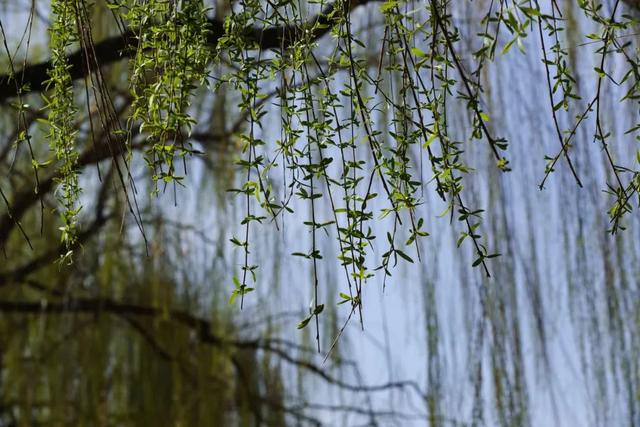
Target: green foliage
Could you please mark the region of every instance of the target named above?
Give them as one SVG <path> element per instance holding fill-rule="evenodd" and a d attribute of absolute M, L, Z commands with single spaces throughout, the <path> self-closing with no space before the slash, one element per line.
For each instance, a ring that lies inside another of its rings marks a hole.
<path fill-rule="evenodd" d="M 194 91 L 206 81 L 206 69 L 210 56 L 207 44 L 207 30 L 206 8 L 201 0 L 170 1 L 166 0 L 150 0 L 142 2 L 132 1 L 128 6 L 120 5 L 126 12 L 122 15 L 132 28 L 136 28 L 137 44 L 136 54 L 131 62 L 130 89 L 133 99 L 130 118 L 130 127 L 139 125 L 139 131 L 146 134 L 146 160 L 153 172 L 152 179 L 156 184 L 154 192 L 159 192 L 158 182 L 163 183 L 163 187 L 170 183 L 180 183 L 184 176 L 177 172 L 178 164 L 194 152 L 188 139 L 192 127 L 195 122 L 188 111 Z"/>
<path fill-rule="evenodd" d="M 537 1 L 497 2 L 486 7 L 470 67 L 462 56 L 463 29 L 453 20 L 449 1 L 431 0 L 407 14 L 407 1 L 386 1 L 376 6 L 383 25 L 379 57 L 372 60 L 360 29 L 354 29 L 353 10 L 367 2 L 334 2 L 314 7 L 315 16 L 295 2 L 241 1 L 220 21 L 210 20 L 203 0 L 150 0 L 110 3 L 116 19 L 123 19 L 135 35 L 135 47 L 130 64 L 129 89 L 132 99 L 127 136 L 129 151 L 138 132 L 144 136 L 145 158 L 152 170 L 153 194 L 183 181 L 188 156 L 195 153 L 188 135 L 197 122 L 191 103 L 196 89 L 210 83 L 209 72 L 214 68 L 225 70 L 212 86 L 215 91 L 232 89 L 244 119 L 235 129 L 240 147 L 237 180 L 232 191 L 244 204 L 240 220 L 243 235 L 230 238 L 243 257 L 240 273 L 236 275 L 231 301 L 239 296 L 241 308 L 246 294 L 257 285 L 260 263 L 252 257 L 252 236 L 263 224 L 283 225 L 285 216 L 308 211 L 301 223 L 310 231 L 309 247 L 293 248 L 292 253 L 310 262 L 315 311 L 324 297 L 318 294 L 317 262 L 326 262 L 318 245 L 318 233 L 332 234 L 339 248 L 338 257 L 349 297 L 360 304 L 363 284 L 380 271 L 387 280 L 398 261 L 413 263 L 422 261 L 419 240 L 430 235 L 415 209 L 425 201 L 423 190 L 429 183 L 446 206 L 443 215 L 457 220 L 458 246 L 467 245 L 474 254 L 472 265 L 490 276 L 488 261 L 499 253 L 488 245 L 482 224 L 483 209 L 471 205 L 464 184 L 474 168 L 465 153 L 473 140 L 483 141 L 498 171 L 510 172 L 507 140 L 494 134 L 491 108 L 484 102 L 482 76 L 485 67 L 517 46 L 523 54 L 530 35 L 538 35 L 546 76 L 551 117 L 558 138 L 559 152 L 548 157 L 540 189 L 564 157 L 578 185 L 582 184 L 570 156 L 576 132 L 592 114 L 597 126 L 593 136 L 605 152 L 614 180 L 605 190 L 612 196 L 611 233 L 623 228 L 622 219 L 631 209 L 630 201 L 637 191 L 638 171 L 617 164 L 608 149 L 611 133 L 604 129 L 601 118 L 601 86 L 606 79 L 615 84 L 638 80 L 637 62 L 631 60 L 616 35 L 632 27 L 634 20 L 626 15 L 615 18 L 619 0 L 608 17 L 597 2 L 579 1 L 580 9 L 600 30 L 587 36 L 591 43 L 599 44 L 600 64 L 595 67 L 596 94 L 567 130 L 561 127 L 580 98 L 563 36 L 564 24 L 557 3 L 542 7 Z M 73 246 L 76 220 L 80 208 L 73 121 L 76 109 L 65 53 L 74 41 L 74 9 L 85 2 L 54 1 L 52 5 L 55 19 L 51 32 L 52 64 L 48 108 L 51 125 L 51 144 L 59 160 L 63 219 L 62 239 L 69 249 Z M 628 67 L 621 81 L 613 80 L 606 57 L 620 54 Z M 379 257 L 374 256 L 375 221 L 386 221 L 390 226 Z M 467 136 L 452 131 L 452 105 L 467 107 L 454 113 L 470 123 Z M 271 142 L 264 137 L 267 125 L 278 116 L 270 107 L 278 106 L 280 138 Z M 320 53 L 319 37 L 328 32 L 332 45 Z M 623 101 L 636 99 L 637 83 L 633 85 Z M 389 120 L 388 130 L 378 125 L 378 116 Z M 425 177 L 422 156 L 426 156 L 429 175 Z M 411 158 L 418 149 L 420 160 Z M 328 216 L 321 207 L 330 206 Z"/>
<path fill-rule="evenodd" d="M 220 425 L 248 425 L 261 418 L 266 426 L 283 426 L 285 417 L 282 374 L 269 353 L 260 353 L 252 340 L 245 340 L 223 302 L 208 306 L 193 290 L 199 285 L 187 281 L 175 273 L 185 266 L 167 252 L 156 253 L 154 257 L 126 257 L 128 243 L 118 235 L 118 226 L 114 223 L 104 231 L 102 242 L 89 246 L 75 264 L 60 272 L 58 265 L 50 265 L 31 276 L 28 285 L 0 289 L 0 359 L 2 363 L 0 382 L 1 422 L 13 425 L 145 426 L 172 425 L 197 426 Z M 170 245 L 173 236 L 161 237 L 161 224 L 147 231 L 156 234 L 156 246 Z M 211 316 L 199 318 L 194 313 L 210 310 Z M 207 330 L 197 328 L 194 321 L 207 322 Z M 79 264 L 90 266 L 85 273 Z M 265 333 L 262 338 L 267 343 L 270 337 Z"/>
<path fill-rule="evenodd" d="M 54 20 L 49 33 L 50 39 L 50 48 L 52 59 L 52 67 L 49 71 L 50 80 L 48 84 L 52 91 L 51 95 L 47 99 L 48 121 L 50 125 L 49 141 L 51 149 L 60 163 L 58 181 L 61 187 L 57 193 L 62 209 L 61 215 L 63 224 L 61 228 L 61 239 L 68 251 L 63 257 L 70 257 L 72 248 L 76 241 L 76 233 L 77 217 L 81 207 L 78 202 L 81 192 L 79 184 L 77 166 L 78 152 L 75 146 L 76 126 L 75 122 L 77 110 L 74 99 L 72 79 L 68 70 L 67 55 L 69 47 L 77 40 L 76 29 L 76 6 L 75 1 L 59 0 L 52 0 L 51 5 Z"/>

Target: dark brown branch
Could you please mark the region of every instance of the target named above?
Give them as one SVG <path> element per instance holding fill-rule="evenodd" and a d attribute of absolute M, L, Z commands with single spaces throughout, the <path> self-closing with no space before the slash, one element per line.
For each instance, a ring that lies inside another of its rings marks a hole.
<path fill-rule="evenodd" d="M 0 312 L 7 313 L 32 314 L 94 314 L 105 313 L 125 316 L 158 317 L 162 315 L 162 310 L 148 306 L 117 301 L 105 298 L 101 299 L 90 299 L 78 298 L 63 303 L 57 302 L 50 302 L 43 304 L 39 302 L 13 301 L 0 301 Z M 222 338 L 213 335 L 209 322 L 182 311 L 174 310 L 169 316 L 188 327 L 199 332 L 201 341 L 216 344 L 222 344 Z"/>
<path fill-rule="evenodd" d="M 339 17 L 333 12 L 338 2 L 334 2 L 305 24 L 301 26 L 296 25 L 262 28 L 251 27 L 246 29 L 246 35 L 247 41 L 256 43 L 260 49 L 273 49 L 287 47 L 300 40 L 306 29 L 313 29 L 310 40 L 316 40 L 328 32 L 338 21 Z M 108 38 L 95 44 L 91 54 L 95 53 L 94 60 L 102 66 L 116 62 L 134 55 L 136 47 L 136 32 L 130 29 L 123 34 Z M 51 67 L 51 61 L 47 60 L 27 67 L 15 73 L 15 77 L 24 84 L 22 88 L 22 94 L 45 91 L 48 79 L 48 71 Z M 71 78 L 75 80 L 87 76 L 85 52 L 81 49 L 67 56 Z M 15 96 L 19 93 L 16 81 L 11 75 L 0 75 L 0 103 Z M 208 42 L 211 47 L 215 48 L 219 40 L 224 34 L 223 22 L 216 19 L 208 19 Z M 359 6 L 378 0 L 349 0 L 347 7 L 352 10 Z"/>

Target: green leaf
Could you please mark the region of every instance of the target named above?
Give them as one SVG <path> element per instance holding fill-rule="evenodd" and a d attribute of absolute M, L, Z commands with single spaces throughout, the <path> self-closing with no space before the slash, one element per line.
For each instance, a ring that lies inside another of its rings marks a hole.
<path fill-rule="evenodd" d="M 540 12 L 538 9 L 527 7 L 520 7 L 520 8 L 527 16 L 534 17 L 540 16 Z"/>
<path fill-rule="evenodd" d="M 518 38 L 517 37 L 513 39 L 506 44 L 501 51 L 501 55 L 505 55 L 511 48 Z"/>
<path fill-rule="evenodd" d="M 398 5 L 398 1 L 396 0 L 388 0 L 380 6 L 380 11 L 383 13 L 387 12 L 394 8 Z"/>
<path fill-rule="evenodd" d="M 310 321 L 312 317 L 313 316 L 309 316 L 304 319 L 297 325 L 297 329 L 302 329 L 307 326 Z"/>
<path fill-rule="evenodd" d="M 411 53 L 416 56 L 419 57 L 423 58 L 427 56 L 426 53 L 417 47 L 412 47 L 411 49 Z"/>
<path fill-rule="evenodd" d="M 240 293 L 236 290 L 234 290 L 231 295 L 229 299 L 229 305 L 232 305 L 239 294 Z"/>
<path fill-rule="evenodd" d="M 401 257 L 407 261 L 411 263 L 414 263 L 413 259 L 407 255 L 407 254 L 400 250 L 396 250 L 396 253 Z"/>
<path fill-rule="evenodd" d="M 320 304 L 316 306 L 313 313 L 315 315 L 319 315 L 324 309 L 324 304 Z"/>

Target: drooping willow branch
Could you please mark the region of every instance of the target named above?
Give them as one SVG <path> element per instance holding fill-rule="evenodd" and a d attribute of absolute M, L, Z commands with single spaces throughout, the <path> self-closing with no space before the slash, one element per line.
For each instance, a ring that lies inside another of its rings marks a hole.
<path fill-rule="evenodd" d="M 268 49 L 287 47 L 301 39 L 307 28 L 313 29 L 312 35 L 306 34 L 305 38 L 317 39 L 328 33 L 338 20 L 332 12 L 338 2 L 334 2 L 312 18 L 306 24 L 269 27 L 264 29 L 252 27 L 246 28 L 244 32 L 247 41 L 255 43 L 257 48 Z M 44 91 L 49 78 L 48 70 L 52 68 L 52 60 L 48 60 L 28 66 L 11 74 L 0 75 L 0 103 L 21 94 Z M 94 60 L 103 66 L 117 62 L 135 55 L 138 29 L 128 29 L 124 33 L 110 37 L 94 44 L 92 52 L 95 56 Z M 70 77 L 75 80 L 85 77 L 88 73 L 85 56 L 86 52 L 79 50 L 66 56 Z M 207 42 L 212 49 L 216 47 L 220 38 L 225 35 L 224 22 L 217 19 L 207 19 L 208 33 Z M 347 3 L 350 11 L 370 3 L 377 2 L 381 0 L 342 0 Z M 18 87 L 15 82 L 17 78 L 23 85 Z"/>
<path fill-rule="evenodd" d="M 246 200 L 244 238 L 230 241 L 244 250 L 243 278 L 233 281 L 242 296 L 248 290 L 246 280 L 259 266 L 249 264 L 249 222 L 260 222 L 258 205 L 268 213 L 290 211 L 290 199 L 310 201 L 312 242 L 311 251 L 292 253 L 315 262 L 322 257 L 313 238 L 317 229 L 334 225 L 350 294 L 339 294 L 361 310 L 361 285 L 379 269 L 390 275 L 387 268 L 392 258 L 414 262 L 397 245 L 396 225 L 401 225 L 400 211 L 406 211 L 411 221 L 410 234 L 404 246 L 409 246 L 427 232 L 420 231 L 421 218 L 414 219 L 414 208 L 423 201 L 418 192 L 423 182 L 421 161 L 419 175 L 410 159 L 411 147 L 426 149 L 439 196 L 446 200 L 452 219 L 457 211 L 463 227 L 457 244 L 471 239 L 476 257 L 473 266 L 481 265 L 489 276 L 485 260 L 494 256 L 481 241 L 479 217 L 482 210 L 462 203 L 463 176 L 473 170 L 463 155 L 466 141 L 451 134 L 447 115 L 454 97 L 465 104 L 472 130 L 469 140 L 486 139 L 500 169 L 509 170 L 505 159 L 497 150 L 506 150 L 506 142 L 491 136 L 487 105 L 481 99 L 480 71 L 473 71 L 461 53 L 461 31 L 456 24 L 451 1 L 431 0 L 420 13 L 406 14 L 396 1 L 389 0 L 379 8 L 384 19 L 385 30 L 376 80 L 369 75 L 370 63 L 362 59 L 361 51 L 368 48 L 360 38 L 360 28 L 352 28 L 352 10 L 374 0 L 336 1 L 308 20 L 291 4 L 275 7 L 256 0 L 245 1 L 242 10 L 222 21 L 206 19 L 206 41 L 195 50 L 209 61 L 226 60 L 233 64 L 230 72 L 216 80 L 219 85 L 227 84 L 242 96 L 236 107 L 246 114 L 247 131 L 241 133 L 243 159 L 235 163 L 244 170 L 246 178 L 235 191 Z M 145 147 L 160 159 L 160 178 L 173 179 L 174 144 L 184 142 L 173 137 L 196 122 L 189 109 L 189 98 L 200 79 L 172 63 L 178 53 L 189 59 L 192 38 L 204 16 L 199 10 L 164 24 L 166 2 L 156 1 L 159 9 L 148 9 L 128 21 L 131 29 L 64 58 L 72 78 L 92 76 L 100 67 L 123 58 L 134 58 L 129 88 L 134 101 L 129 120 L 129 132 L 139 123 L 139 133 L 151 134 Z M 547 17 L 537 4 L 533 8 L 501 1 L 494 32 L 487 20 L 485 37 L 494 41 L 473 53 L 479 69 L 492 58 L 501 25 L 514 37 L 503 48 L 503 54 L 531 32 L 529 23 L 537 22 L 554 120 L 562 151 L 551 161 L 548 174 L 563 153 L 576 177 L 568 156 L 569 143 L 587 114 L 580 116 L 575 126 L 564 137 L 555 109 L 563 106 L 573 93 L 565 79 L 570 79 L 560 66 L 564 54 L 546 56 L 545 41 L 558 37 L 554 16 Z M 277 82 L 276 78 L 283 79 L 275 105 L 281 106 L 283 137 L 280 142 L 283 173 L 291 177 L 281 200 L 271 196 L 268 173 L 278 165 L 269 156 L 268 142 L 255 131 L 267 112 L 258 99 Z M 374 271 L 366 262 L 375 237 L 368 226 L 373 220 L 374 178 L 384 191 L 390 207 L 382 208 L 381 215 L 394 214 L 393 234 L 388 233 L 389 248 Z M 0 79 L 10 90 L 0 92 L 0 101 L 11 96 L 11 87 L 20 95 L 43 87 L 42 75 L 52 64 L 44 62 Z M 332 71 L 317 80 L 309 77 L 308 67 L 312 62 L 319 38 L 331 31 L 335 48 L 328 58 L 330 68 L 348 70 L 346 79 L 334 80 Z M 600 83 L 604 84 L 604 56 L 612 46 L 624 53 L 612 37 L 618 25 L 627 29 L 632 22 L 616 23 L 614 13 L 609 19 L 583 6 L 583 11 L 604 30 L 598 93 L 587 109 L 599 105 Z M 629 199 L 637 190 L 640 174 L 636 172 L 626 191 L 620 178 L 614 191 L 619 192 L 612 216 L 616 221 L 630 210 Z M 394 129 L 385 145 L 374 120 L 377 113 L 391 110 Z M 330 199 L 333 221 L 316 220 L 314 200 L 324 196 Z M 17 217 L 35 200 L 31 195 L 17 192 Z M 11 214 L 0 218 L 0 244 L 13 227 Z M 375 93 L 387 102 L 386 110 L 373 103 L 366 90 L 375 87 Z M 344 189 L 343 202 L 333 203 L 330 185 Z M 117 140 L 117 153 L 131 149 L 131 132 L 127 139 Z M 559 89 L 552 87 L 551 69 L 558 73 Z M 637 67 L 630 60 L 630 75 L 637 81 Z M 541 33 L 543 18 L 549 20 L 548 35 Z M 144 115 L 155 108 L 161 112 L 148 121 Z M 604 140 L 605 133 L 598 121 L 597 138 Z M 204 66 L 183 61 L 184 65 L 202 71 Z M 336 161 L 330 170 L 329 149 L 334 151 Z M 317 87 L 322 98 L 315 102 L 312 87 Z M 389 91 L 380 85 L 388 72 Z M 564 102 L 555 102 L 554 91 L 559 90 Z M 321 310 L 316 297 L 312 317 Z M 615 175 L 620 167 L 608 156 Z M 156 94 L 170 98 L 161 105 Z M 17 87 L 14 82 L 23 80 L 28 87 Z M 278 8 L 295 15 L 285 17 Z M 179 124 L 167 125 L 167 117 Z M 351 282 L 356 282 L 354 295 L 351 291 Z M 214 47 L 218 56 L 207 54 Z M 317 185 L 324 180 L 326 191 Z M 395 78 L 402 83 L 393 87 Z M 80 154 L 79 166 L 85 165 Z M 319 282 L 314 279 L 314 292 Z"/>

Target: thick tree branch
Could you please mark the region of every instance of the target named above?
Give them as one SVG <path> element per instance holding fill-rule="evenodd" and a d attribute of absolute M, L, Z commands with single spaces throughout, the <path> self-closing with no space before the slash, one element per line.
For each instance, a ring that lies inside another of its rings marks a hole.
<path fill-rule="evenodd" d="M 107 298 L 97 299 L 87 299 L 79 298 L 65 303 L 51 302 L 44 304 L 37 302 L 30 302 L 0 301 L 0 312 L 7 313 L 38 314 L 98 314 L 102 312 L 122 316 L 160 317 L 163 311 L 153 307 L 123 302 L 118 302 Z M 214 344 L 223 344 L 224 340 L 211 332 L 211 326 L 209 322 L 182 311 L 174 310 L 169 316 L 188 327 L 197 331 L 202 342 Z"/>
<path fill-rule="evenodd" d="M 263 28 L 251 27 L 246 29 L 246 37 L 249 42 L 254 42 L 262 49 L 273 49 L 287 47 L 300 40 L 306 30 L 312 29 L 311 39 L 315 40 L 328 33 L 339 20 L 340 14 L 333 13 L 338 1 L 328 6 L 320 13 L 303 25 L 294 25 Z M 9 75 L 0 75 L 0 102 L 16 96 L 20 89 L 22 94 L 44 91 L 49 80 L 48 71 L 51 67 L 51 61 L 48 60 L 37 64 L 30 65 L 20 71 L 16 71 L 15 76 Z M 116 62 L 134 55 L 136 50 L 136 30 L 129 29 L 124 34 L 108 38 L 94 45 L 95 60 L 102 66 Z M 75 80 L 86 76 L 89 71 L 86 66 L 85 52 L 78 50 L 67 57 L 71 77 Z M 215 48 L 219 39 L 224 35 L 223 21 L 215 19 L 208 19 L 208 26 L 209 33 L 208 40 L 211 47 Z M 342 0 L 350 10 L 377 0 Z"/>

